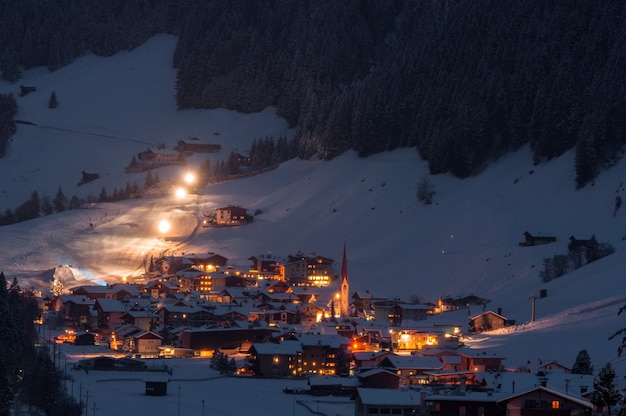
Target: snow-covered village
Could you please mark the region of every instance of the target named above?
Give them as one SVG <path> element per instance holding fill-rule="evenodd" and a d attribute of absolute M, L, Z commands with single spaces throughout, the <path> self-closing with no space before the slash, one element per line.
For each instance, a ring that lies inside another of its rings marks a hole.
<path fill-rule="evenodd" d="M 468 416 L 625 415 L 626 359 L 623 355 L 626 296 L 623 274 L 626 263 L 626 214 L 622 209 L 626 162 L 617 160 L 582 187 L 574 170 L 578 157 L 574 148 L 539 163 L 530 144 L 499 157 L 474 176 L 460 177 L 449 172 L 432 174 L 432 165 L 409 146 L 365 156 L 351 149 L 332 158 L 287 156 L 296 130 L 275 106 L 256 111 L 176 106 L 175 90 L 181 86 L 172 63 L 180 37 L 159 33 L 137 46 L 104 56 L 88 53 L 54 70 L 38 66 L 23 71 L 17 81 L 0 80 L 0 96 L 16 100 L 15 129 L 0 162 L 0 281 L 0 324 L 4 334 L 0 356 L 3 377 L 0 415 L 264 415 L 368 416 L 373 415 Z M 18 332 L 13 311 L 23 306 L 21 320 L 34 324 Z M 16 360 L 18 353 L 33 348 L 35 359 Z M 38 204 L 37 215 L 28 216 L 33 200 Z M 22 338 L 34 345 L 21 347 Z"/>

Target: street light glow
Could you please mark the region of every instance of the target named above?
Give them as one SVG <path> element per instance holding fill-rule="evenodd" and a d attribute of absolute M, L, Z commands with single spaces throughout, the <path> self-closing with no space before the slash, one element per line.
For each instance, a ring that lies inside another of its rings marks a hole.
<path fill-rule="evenodd" d="M 184 188 L 180 187 L 178 188 L 177 188 L 175 193 L 177 198 L 181 199 L 184 198 L 187 194 L 186 190 Z"/>
<path fill-rule="evenodd" d="M 169 221 L 165 220 L 161 220 L 161 221 L 159 224 L 159 229 L 162 234 L 164 234 L 168 232 L 170 228 L 170 224 Z"/>
<path fill-rule="evenodd" d="M 193 173 L 189 172 L 185 175 L 184 179 L 186 183 L 191 184 L 195 181 L 195 177 Z"/>

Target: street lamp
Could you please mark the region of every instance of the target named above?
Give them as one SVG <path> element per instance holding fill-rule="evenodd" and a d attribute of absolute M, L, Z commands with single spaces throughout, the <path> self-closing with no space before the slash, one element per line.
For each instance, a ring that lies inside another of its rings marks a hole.
<path fill-rule="evenodd" d="M 189 172 L 185 175 L 184 179 L 186 183 L 190 185 L 194 183 L 195 181 L 195 176 L 193 173 Z"/>
<path fill-rule="evenodd" d="M 166 239 L 166 235 L 167 233 L 170 229 L 170 225 L 169 221 L 165 220 L 161 220 L 161 221 L 159 224 L 159 230 L 163 235 L 164 242 Z"/>

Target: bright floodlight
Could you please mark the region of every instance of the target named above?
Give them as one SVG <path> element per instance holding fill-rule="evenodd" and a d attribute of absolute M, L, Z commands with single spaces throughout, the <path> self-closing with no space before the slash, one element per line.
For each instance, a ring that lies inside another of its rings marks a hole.
<path fill-rule="evenodd" d="M 186 195 L 187 194 L 185 189 L 183 188 L 178 188 L 176 191 L 176 197 L 180 199 L 184 198 Z"/>
<path fill-rule="evenodd" d="M 195 177 L 193 173 L 187 173 L 184 178 L 184 179 L 186 183 L 191 184 L 195 181 Z"/>
<path fill-rule="evenodd" d="M 162 220 L 159 224 L 159 229 L 162 234 L 164 234 L 168 232 L 170 228 L 170 224 L 169 221 L 166 220 Z"/>

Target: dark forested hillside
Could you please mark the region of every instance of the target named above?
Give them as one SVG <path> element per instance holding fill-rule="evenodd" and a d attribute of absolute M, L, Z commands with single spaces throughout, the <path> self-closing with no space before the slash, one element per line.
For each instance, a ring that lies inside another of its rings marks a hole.
<path fill-rule="evenodd" d="M 105 55 L 136 46 L 158 31 L 180 36 L 173 62 L 178 71 L 176 98 L 180 108 L 229 108 L 251 113 L 273 104 L 295 129 L 294 143 L 298 156 L 331 158 L 351 148 L 363 156 L 400 147 L 414 147 L 427 159 L 432 173 L 450 172 L 462 177 L 478 173 L 487 163 L 510 151 L 529 143 L 537 163 L 576 148 L 577 186 L 584 186 L 604 167 L 613 164 L 626 140 L 625 66 L 626 54 L 626 3 L 616 0 L 501 1 L 497 0 L 402 1 L 376 0 L 319 1 L 297 0 L 176 1 L 172 0 L 115 1 L 77 0 L 0 0 L 0 69 L 4 79 L 16 82 L 22 69 L 44 64 L 54 70 L 88 51 Z"/>

